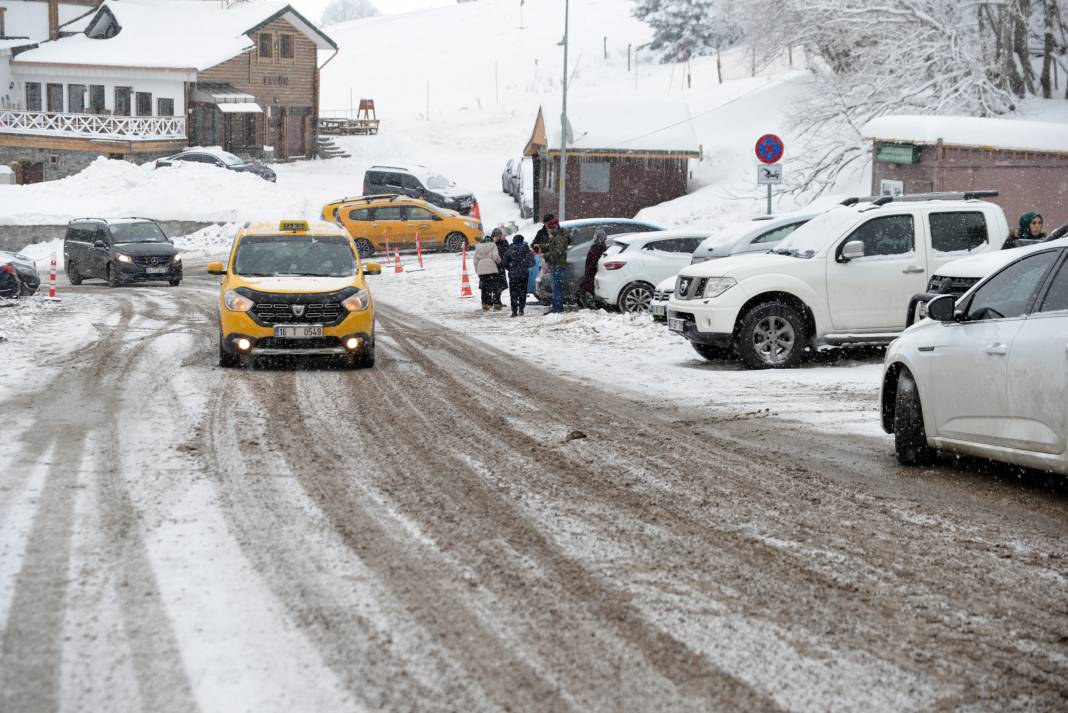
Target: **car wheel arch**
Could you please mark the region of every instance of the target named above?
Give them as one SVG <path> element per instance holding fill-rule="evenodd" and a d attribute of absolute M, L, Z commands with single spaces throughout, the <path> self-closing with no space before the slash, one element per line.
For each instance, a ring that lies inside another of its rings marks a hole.
<path fill-rule="evenodd" d="M 797 310 L 805 320 L 809 339 L 814 339 L 817 334 L 816 322 L 813 311 L 804 300 L 792 293 L 780 291 L 770 291 L 761 293 L 749 299 L 738 311 L 733 330 L 733 337 L 737 338 L 743 319 L 749 311 L 763 304 L 777 302 L 786 304 Z"/>
<path fill-rule="evenodd" d="M 899 377 L 903 370 L 911 372 L 906 365 L 900 362 L 894 362 L 885 371 L 882 385 L 880 410 L 883 430 L 887 433 L 893 434 L 894 425 L 895 407 Z M 915 376 L 912 380 L 915 384 Z"/>
<path fill-rule="evenodd" d="M 630 289 L 637 286 L 646 288 L 649 291 L 651 296 L 655 294 L 656 286 L 644 280 L 634 280 L 627 283 L 620 288 L 616 298 L 616 306 L 621 312 L 625 311 L 621 303 L 625 294 Z"/>

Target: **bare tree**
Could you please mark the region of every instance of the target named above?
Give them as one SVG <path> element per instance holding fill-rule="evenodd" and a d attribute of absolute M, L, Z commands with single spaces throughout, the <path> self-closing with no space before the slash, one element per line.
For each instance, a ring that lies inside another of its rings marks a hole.
<path fill-rule="evenodd" d="M 376 6 L 369 0 L 332 0 L 324 9 L 320 21 L 321 26 L 327 26 L 351 20 L 380 15 L 380 13 Z"/>

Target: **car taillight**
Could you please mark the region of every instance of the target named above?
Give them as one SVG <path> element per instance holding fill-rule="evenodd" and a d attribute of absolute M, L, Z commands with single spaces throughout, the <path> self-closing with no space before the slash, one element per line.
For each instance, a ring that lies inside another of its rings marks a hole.
<path fill-rule="evenodd" d="M 3 272 L 11 274 L 16 274 L 16 270 L 13 266 L 9 265 L 0 266 L 0 272 Z"/>
<path fill-rule="evenodd" d="M 617 270 L 625 266 L 626 263 L 623 261 L 612 261 L 604 263 L 604 268 L 607 270 Z"/>

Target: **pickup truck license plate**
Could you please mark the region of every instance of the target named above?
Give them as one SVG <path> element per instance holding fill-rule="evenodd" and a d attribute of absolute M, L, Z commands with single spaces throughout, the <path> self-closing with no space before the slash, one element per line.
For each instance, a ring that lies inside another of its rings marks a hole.
<path fill-rule="evenodd" d="M 170 268 L 162 266 L 160 267 L 146 267 L 145 270 L 147 274 L 166 274 Z"/>
<path fill-rule="evenodd" d="M 682 333 L 685 329 L 686 323 L 687 325 L 687 320 L 675 318 L 668 318 L 668 324 L 669 330 Z"/>
<path fill-rule="evenodd" d="M 312 325 L 288 326 L 275 326 L 275 337 L 289 339 L 289 338 L 298 339 L 315 338 L 323 336 L 323 325 Z"/>

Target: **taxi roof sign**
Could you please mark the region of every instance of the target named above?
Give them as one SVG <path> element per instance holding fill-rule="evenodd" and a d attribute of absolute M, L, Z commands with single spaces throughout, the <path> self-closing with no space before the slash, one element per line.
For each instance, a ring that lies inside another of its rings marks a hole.
<path fill-rule="evenodd" d="M 279 227 L 280 232 L 308 232 L 310 229 L 309 224 L 307 220 L 281 220 Z"/>

